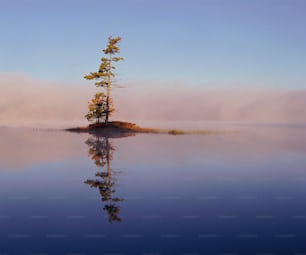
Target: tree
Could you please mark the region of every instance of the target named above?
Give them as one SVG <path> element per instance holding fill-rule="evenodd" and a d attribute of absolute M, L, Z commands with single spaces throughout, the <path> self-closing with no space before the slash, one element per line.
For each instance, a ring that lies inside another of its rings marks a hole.
<path fill-rule="evenodd" d="M 99 123 L 101 118 L 105 123 L 108 123 L 109 118 L 114 110 L 112 106 L 112 101 L 110 96 L 110 92 L 114 82 L 115 73 L 112 71 L 116 69 L 113 63 L 121 61 L 124 59 L 121 57 L 115 57 L 116 54 L 120 53 L 119 42 L 121 41 L 121 37 L 112 38 L 111 35 L 108 39 L 107 47 L 103 51 L 104 55 L 101 59 L 101 63 L 98 72 L 92 72 L 89 74 L 84 76 L 85 79 L 90 80 L 96 80 L 95 85 L 97 87 L 102 87 L 106 89 L 106 95 L 103 93 L 97 93 L 92 101 L 88 104 L 89 112 L 85 117 L 90 121 L 96 119 L 96 123 Z"/>
<path fill-rule="evenodd" d="M 97 120 L 96 121 L 96 123 L 100 123 L 100 119 L 105 121 L 107 113 L 112 111 L 112 107 L 108 110 L 106 106 L 106 97 L 104 93 L 96 93 L 94 98 L 90 101 L 88 105 L 89 111 L 85 116 L 88 120 L 89 121 Z"/>

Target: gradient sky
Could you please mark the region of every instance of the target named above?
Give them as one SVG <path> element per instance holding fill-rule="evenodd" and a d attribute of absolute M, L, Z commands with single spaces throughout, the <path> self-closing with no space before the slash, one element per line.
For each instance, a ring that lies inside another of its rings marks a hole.
<path fill-rule="evenodd" d="M 98 68 L 102 54 L 101 50 L 105 47 L 109 35 L 122 36 L 121 53 L 126 59 L 119 67 L 119 81 L 182 82 L 196 86 L 229 87 L 233 85 L 296 89 L 306 89 L 306 0 L 118 0 L 114 1 L 90 0 L 0 0 L 0 72 L 22 72 L 39 79 L 55 81 L 68 81 L 74 83 L 89 83 L 83 80 L 83 75 Z"/>

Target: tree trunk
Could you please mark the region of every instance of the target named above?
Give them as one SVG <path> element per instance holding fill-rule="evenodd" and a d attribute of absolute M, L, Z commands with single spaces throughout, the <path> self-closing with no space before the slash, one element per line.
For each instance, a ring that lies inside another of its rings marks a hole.
<path fill-rule="evenodd" d="M 109 68 L 107 87 L 107 99 L 106 106 L 107 110 L 106 114 L 106 118 L 105 122 L 108 123 L 109 119 L 110 107 L 110 93 L 111 79 L 111 75 L 112 59 L 112 53 L 110 53 L 109 60 Z"/>

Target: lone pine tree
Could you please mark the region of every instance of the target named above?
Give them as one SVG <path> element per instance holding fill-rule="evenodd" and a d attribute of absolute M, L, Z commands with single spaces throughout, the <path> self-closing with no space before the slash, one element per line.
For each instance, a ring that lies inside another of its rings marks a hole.
<path fill-rule="evenodd" d="M 121 37 L 112 38 L 111 35 L 108 39 L 107 47 L 103 51 L 104 55 L 101 59 L 101 63 L 97 72 L 92 72 L 89 74 L 84 76 L 85 79 L 90 80 L 96 80 L 95 85 L 97 87 L 103 87 L 106 91 L 106 95 L 102 92 L 96 93 L 94 97 L 88 106 L 89 112 L 84 116 L 90 121 L 96 121 L 96 123 L 100 123 L 100 119 L 101 120 L 108 124 L 109 118 L 114 110 L 112 105 L 112 101 L 110 96 L 110 92 L 114 82 L 115 75 L 113 71 L 115 68 L 114 63 L 124 59 L 121 57 L 115 57 L 116 54 L 120 53 L 119 42 L 121 41 Z"/>

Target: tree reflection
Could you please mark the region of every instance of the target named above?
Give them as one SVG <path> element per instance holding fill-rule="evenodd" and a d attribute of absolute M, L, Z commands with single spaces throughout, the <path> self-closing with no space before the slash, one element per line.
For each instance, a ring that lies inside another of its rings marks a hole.
<path fill-rule="evenodd" d="M 114 136 L 102 136 L 97 134 L 93 134 L 85 143 L 88 145 L 89 149 L 88 151 L 89 155 L 99 169 L 99 171 L 95 174 L 96 178 L 92 180 L 87 180 L 83 183 L 90 185 L 91 187 L 98 188 L 101 196 L 101 200 L 104 205 L 103 210 L 105 210 L 109 217 L 109 222 L 111 223 L 115 221 L 120 222 L 122 220 L 119 215 L 120 213 L 120 208 L 119 203 L 124 201 L 124 199 L 115 196 L 115 182 L 114 175 L 117 173 L 111 169 L 110 163 L 113 158 L 113 156 L 115 149 L 111 142 L 109 138 L 114 138 Z M 122 137 L 129 136 L 129 134 L 123 134 L 115 137 Z"/>

